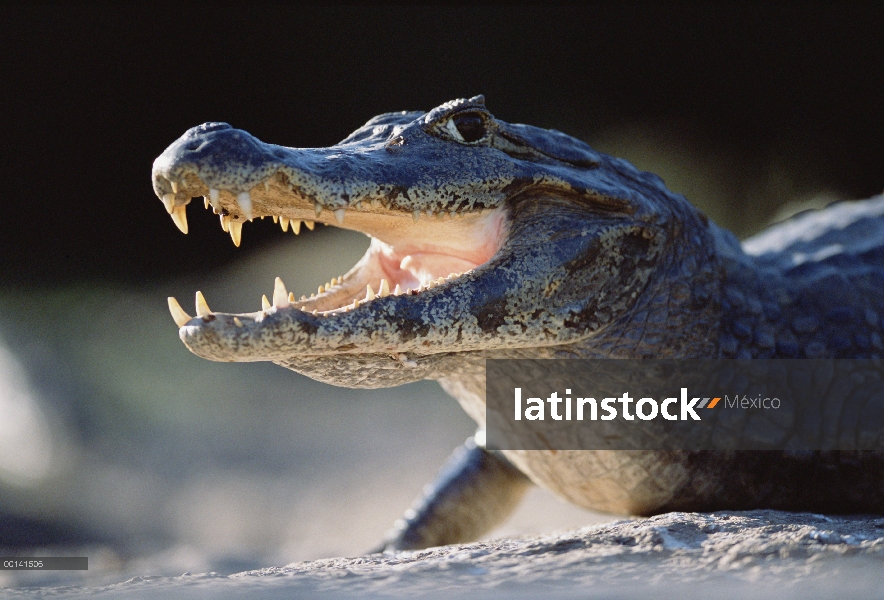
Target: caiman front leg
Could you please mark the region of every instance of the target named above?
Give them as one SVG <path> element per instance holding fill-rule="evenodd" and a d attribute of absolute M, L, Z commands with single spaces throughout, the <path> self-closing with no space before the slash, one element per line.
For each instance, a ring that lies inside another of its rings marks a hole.
<path fill-rule="evenodd" d="M 472 437 L 455 451 L 442 468 L 435 481 L 388 534 L 386 540 L 370 553 L 394 550 L 414 550 L 475 540 L 503 522 L 515 509 L 532 484 L 529 479 L 499 454 L 483 449 Z"/>

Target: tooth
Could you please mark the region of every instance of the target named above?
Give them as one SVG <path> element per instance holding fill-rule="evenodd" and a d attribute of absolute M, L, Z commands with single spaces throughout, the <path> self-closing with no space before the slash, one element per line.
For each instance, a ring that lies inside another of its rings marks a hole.
<path fill-rule="evenodd" d="M 236 327 L 243 327 L 243 323 L 242 322 L 238 317 L 234 317 L 233 320 L 234 323 Z"/>
<path fill-rule="evenodd" d="M 366 287 L 366 294 L 365 301 L 367 302 L 375 299 L 376 295 L 370 284 L 369 283 Z"/>
<path fill-rule="evenodd" d="M 209 200 L 212 205 L 216 210 L 220 210 L 219 201 L 219 189 L 209 188 Z"/>
<path fill-rule="evenodd" d="M 379 208 L 380 204 L 380 200 L 375 198 L 371 200 L 371 204 L 372 208 L 376 209 Z"/>
<path fill-rule="evenodd" d="M 204 196 L 204 208 L 207 209 L 208 209 L 209 205 L 209 198 Z"/>
<path fill-rule="evenodd" d="M 282 217 L 280 219 L 281 228 L 283 232 L 287 232 L 289 225 L 289 219 Z"/>
<path fill-rule="evenodd" d="M 173 213 L 175 206 L 175 194 L 169 193 L 162 196 L 162 200 L 168 213 L 171 214 Z"/>
<path fill-rule="evenodd" d="M 362 210 L 362 205 L 361 201 L 357 201 L 354 205 L 354 208 L 357 210 Z"/>
<path fill-rule="evenodd" d="M 417 222 L 419 219 L 421 212 L 421 211 L 416 209 L 416 210 L 413 211 L 413 218 L 414 222 Z"/>
<path fill-rule="evenodd" d="M 318 288 L 318 294 L 321 294 L 325 292 L 325 287 L 322 285 L 321 284 Z"/>
<path fill-rule="evenodd" d="M 230 216 L 228 215 L 221 215 L 220 218 L 221 226 L 223 231 L 225 232 L 229 232 Z"/>
<path fill-rule="evenodd" d="M 300 233 L 301 224 L 301 220 L 293 220 L 291 224 L 293 232 L 297 235 Z"/>
<path fill-rule="evenodd" d="M 304 221 L 304 225 L 310 230 L 314 230 L 315 224 L 315 222 L 313 221 Z"/>
<path fill-rule="evenodd" d="M 188 225 L 186 217 L 186 205 L 182 205 L 175 208 L 171 215 L 172 219 L 175 224 L 184 234 L 188 234 Z"/>
<path fill-rule="evenodd" d="M 239 207 L 246 219 L 246 220 L 251 221 L 253 217 L 252 206 L 252 202 L 250 194 L 248 191 L 237 194 L 236 200 Z"/>
<path fill-rule="evenodd" d="M 283 282 L 280 277 L 276 277 L 275 280 L 273 296 L 273 302 L 274 306 L 281 307 L 287 306 L 289 294 Z"/>
<path fill-rule="evenodd" d="M 269 179 L 268 181 L 264 181 L 263 184 L 265 191 L 265 192 L 269 192 Z"/>
<path fill-rule="evenodd" d="M 301 302 L 306 302 L 307 300 L 307 299 L 306 295 L 302 295 L 300 299 Z"/>
<path fill-rule="evenodd" d="M 381 298 L 388 296 L 390 293 L 389 285 L 386 279 L 381 279 L 379 289 L 379 294 Z"/>
<path fill-rule="evenodd" d="M 195 297 L 196 313 L 198 317 L 203 317 L 209 315 L 211 311 L 201 291 L 197 291 Z"/>
<path fill-rule="evenodd" d="M 444 283 L 445 279 L 444 277 L 440 277 L 435 281 L 436 285 L 438 285 L 442 283 Z"/>
<path fill-rule="evenodd" d="M 266 295 L 262 295 L 262 310 L 266 311 L 268 309 L 272 306 L 271 305 Z"/>
<path fill-rule="evenodd" d="M 393 293 L 396 296 L 398 296 L 402 294 L 402 290 L 400 285 L 398 284 L 396 284 Z"/>
<path fill-rule="evenodd" d="M 193 318 L 186 313 L 174 297 L 168 297 L 168 304 L 170 312 L 176 324 L 179 328 L 183 326 Z"/>
<path fill-rule="evenodd" d="M 178 190 L 178 182 L 174 181 L 170 181 L 171 186 L 173 193 L 173 194 L 177 194 Z"/>
<path fill-rule="evenodd" d="M 229 225 L 229 231 L 234 244 L 237 248 L 240 246 L 242 234 L 242 222 L 230 220 Z"/>
<path fill-rule="evenodd" d="M 312 311 L 312 315 L 317 316 L 318 312 L 317 308 Z"/>
<path fill-rule="evenodd" d="M 359 299 L 355 299 L 353 303 L 353 308 L 354 310 L 359 307 L 360 303 Z"/>
<path fill-rule="evenodd" d="M 289 292 L 288 299 L 289 304 L 295 303 L 297 301 L 293 292 Z"/>
<path fill-rule="evenodd" d="M 279 221 L 279 217 L 275 215 L 271 218 L 273 218 L 274 223 L 278 223 Z"/>
<path fill-rule="evenodd" d="M 315 202 L 314 211 L 315 209 L 315 214 L 318 218 L 322 211 L 322 206 L 319 202 Z"/>
<path fill-rule="evenodd" d="M 334 211 L 334 215 L 336 219 L 339 224 L 343 224 L 344 220 L 345 213 L 345 209 L 341 208 L 342 209 L 337 209 Z"/>

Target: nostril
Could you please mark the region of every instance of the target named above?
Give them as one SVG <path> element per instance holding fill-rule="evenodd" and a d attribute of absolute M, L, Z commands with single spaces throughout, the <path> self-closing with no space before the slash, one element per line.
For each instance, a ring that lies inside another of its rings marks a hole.
<path fill-rule="evenodd" d="M 206 142 L 202 140 L 195 140 L 195 141 L 188 143 L 185 147 L 186 150 L 191 151 L 195 151 L 201 148 Z"/>
<path fill-rule="evenodd" d="M 231 125 L 221 122 L 207 122 L 200 126 L 199 125 L 199 129 L 204 132 L 210 132 L 229 129 L 233 129 Z"/>

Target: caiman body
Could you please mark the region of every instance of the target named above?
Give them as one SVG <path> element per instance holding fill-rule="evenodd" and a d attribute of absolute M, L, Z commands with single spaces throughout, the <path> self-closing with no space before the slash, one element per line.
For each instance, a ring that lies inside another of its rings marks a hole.
<path fill-rule="evenodd" d="M 495 120 L 478 97 L 450 102 L 427 113 L 408 112 L 379 115 L 334 147 L 299 150 L 266 144 L 226 124 L 210 123 L 189 130 L 154 162 L 153 187 L 181 229 L 186 230 L 185 207 L 194 196 L 205 196 L 238 246 L 244 221 L 269 215 L 292 227 L 320 222 L 364 232 L 373 238 L 367 254 L 352 270 L 308 298 L 295 299 L 278 279 L 274 296 L 259 312 L 239 315 L 212 312 L 199 294 L 194 319 L 169 300 L 183 341 L 197 355 L 220 361 L 272 361 L 322 381 L 346 387 L 385 387 L 422 379 L 437 379 L 479 425 L 484 426 L 484 361 L 489 358 L 872 358 L 884 355 L 884 197 L 800 215 L 741 244 L 657 178 L 559 132 Z M 417 512 L 411 514 L 393 547 L 412 547 L 471 538 L 501 519 L 524 491 L 525 479 L 511 467 L 581 507 L 620 513 L 647 514 L 669 510 L 705 510 L 761 507 L 821 511 L 882 511 L 884 464 L 879 453 L 575 451 L 505 451 L 505 461 L 472 445 L 447 471 Z"/>

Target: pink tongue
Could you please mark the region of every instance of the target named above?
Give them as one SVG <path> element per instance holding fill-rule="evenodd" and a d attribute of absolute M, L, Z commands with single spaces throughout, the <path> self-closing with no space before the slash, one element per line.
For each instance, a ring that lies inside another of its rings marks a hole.
<path fill-rule="evenodd" d="M 461 273 L 473 269 L 476 265 L 470 261 L 450 256 L 438 254 L 427 254 L 420 253 L 407 256 L 400 264 L 400 269 L 409 272 L 421 283 L 427 283 L 441 277 L 445 277 L 453 273 Z"/>

